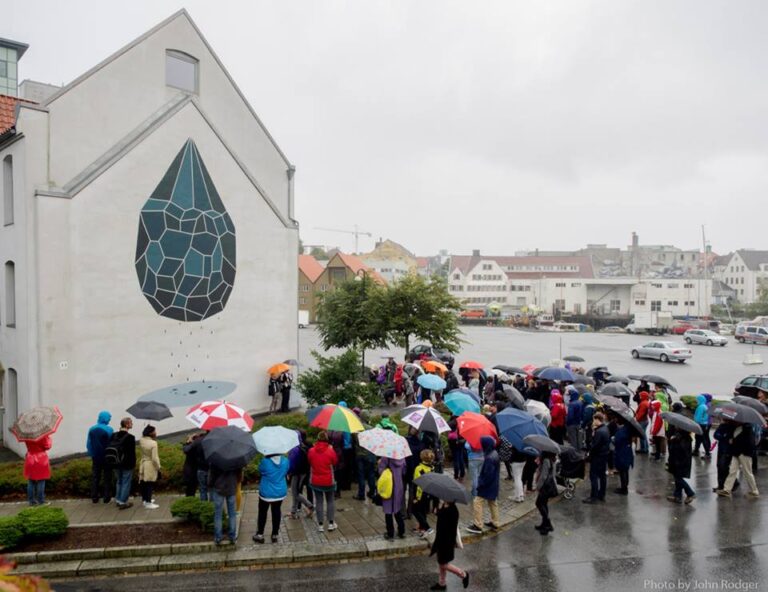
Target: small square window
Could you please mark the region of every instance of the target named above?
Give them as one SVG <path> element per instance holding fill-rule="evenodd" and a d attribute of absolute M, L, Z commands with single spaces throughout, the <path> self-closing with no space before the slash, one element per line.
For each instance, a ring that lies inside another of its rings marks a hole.
<path fill-rule="evenodd" d="M 185 53 L 174 50 L 166 50 L 166 85 L 193 93 L 198 93 L 198 67 L 199 63 L 197 59 Z"/>

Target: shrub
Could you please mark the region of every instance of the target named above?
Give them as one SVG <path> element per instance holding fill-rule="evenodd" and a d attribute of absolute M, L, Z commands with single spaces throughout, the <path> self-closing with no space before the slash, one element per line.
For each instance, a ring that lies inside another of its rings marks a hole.
<path fill-rule="evenodd" d="M 5 498 L 14 494 L 22 494 L 26 496 L 26 491 L 27 481 L 23 475 L 23 462 L 8 462 L 0 464 L 0 498 Z"/>
<path fill-rule="evenodd" d="M 19 544 L 25 534 L 23 525 L 17 516 L 10 516 L 6 517 L 0 517 L 0 548 L 12 548 Z"/>
<path fill-rule="evenodd" d="M 51 478 L 46 489 L 50 492 L 54 492 L 60 495 L 70 495 L 75 497 L 90 496 L 91 480 L 91 461 L 87 458 L 78 458 L 52 467 Z"/>
<path fill-rule="evenodd" d="M 175 517 L 177 517 L 199 524 L 203 531 L 213 532 L 214 510 L 214 506 L 213 502 L 206 502 L 194 497 L 186 497 L 175 501 L 171 507 L 171 514 Z M 226 509 L 225 507 L 223 520 L 226 520 Z"/>
<path fill-rule="evenodd" d="M 213 502 L 203 502 L 199 516 L 199 523 L 202 530 L 206 532 L 213 532 L 214 516 L 214 506 Z M 226 522 L 226 506 L 223 512 L 223 521 Z"/>
<path fill-rule="evenodd" d="M 31 507 L 21 511 L 17 516 L 21 523 L 25 532 L 25 536 L 32 538 L 48 538 L 60 536 L 66 532 L 69 522 L 67 516 L 62 508 L 45 506 L 41 507 Z"/>
<path fill-rule="evenodd" d="M 344 400 L 350 408 L 356 407 L 367 408 L 382 404 L 382 399 L 379 393 L 378 385 L 366 381 L 361 372 L 361 360 L 359 354 L 354 350 L 349 350 L 338 356 L 323 356 L 315 351 L 311 351 L 318 365 L 318 370 L 307 370 L 300 375 L 295 385 L 309 405 L 313 406 L 329 403 L 337 403 Z"/>

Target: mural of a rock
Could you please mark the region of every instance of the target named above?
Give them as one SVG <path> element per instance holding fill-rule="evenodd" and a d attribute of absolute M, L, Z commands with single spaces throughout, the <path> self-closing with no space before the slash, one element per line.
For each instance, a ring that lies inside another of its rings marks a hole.
<path fill-rule="evenodd" d="M 139 282 L 143 295 L 159 315 L 182 321 L 200 321 L 222 312 L 233 289 L 236 272 L 236 250 L 235 227 L 218 194 L 194 142 L 190 138 L 179 152 L 156 188 L 141 210 L 135 264 Z"/>

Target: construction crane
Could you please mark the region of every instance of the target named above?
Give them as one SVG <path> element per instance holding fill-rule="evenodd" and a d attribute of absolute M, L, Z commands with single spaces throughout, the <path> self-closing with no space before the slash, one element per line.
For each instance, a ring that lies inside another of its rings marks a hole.
<path fill-rule="evenodd" d="M 323 231 L 349 234 L 353 234 L 355 238 L 355 253 L 358 254 L 359 252 L 359 236 L 361 235 L 371 237 L 373 236 L 372 233 L 359 230 L 357 225 L 355 223 L 354 230 L 337 229 L 316 227 L 313 229 Z"/>

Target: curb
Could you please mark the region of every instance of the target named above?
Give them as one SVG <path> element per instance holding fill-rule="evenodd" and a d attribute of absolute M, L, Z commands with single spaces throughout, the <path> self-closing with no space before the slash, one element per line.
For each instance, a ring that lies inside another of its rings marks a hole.
<path fill-rule="evenodd" d="M 279 567 L 302 567 L 320 564 L 339 563 L 427 554 L 430 547 L 421 538 L 409 537 L 405 539 L 390 541 L 379 538 L 361 542 L 333 544 L 299 543 L 272 546 L 254 545 L 232 548 L 229 544 L 218 547 L 213 543 L 189 543 L 37 552 L 9 555 L 8 559 L 18 563 L 12 573 L 38 575 L 53 579 L 69 579 L 85 577 L 206 570 L 214 568 L 223 569 L 267 569 Z M 462 532 L 464 543 L 473 543 L 503 532 L 535 510 L 535 504 L 531 500 L 515 506 L 504 515 L 498 531 L 475 535 Z"/>

